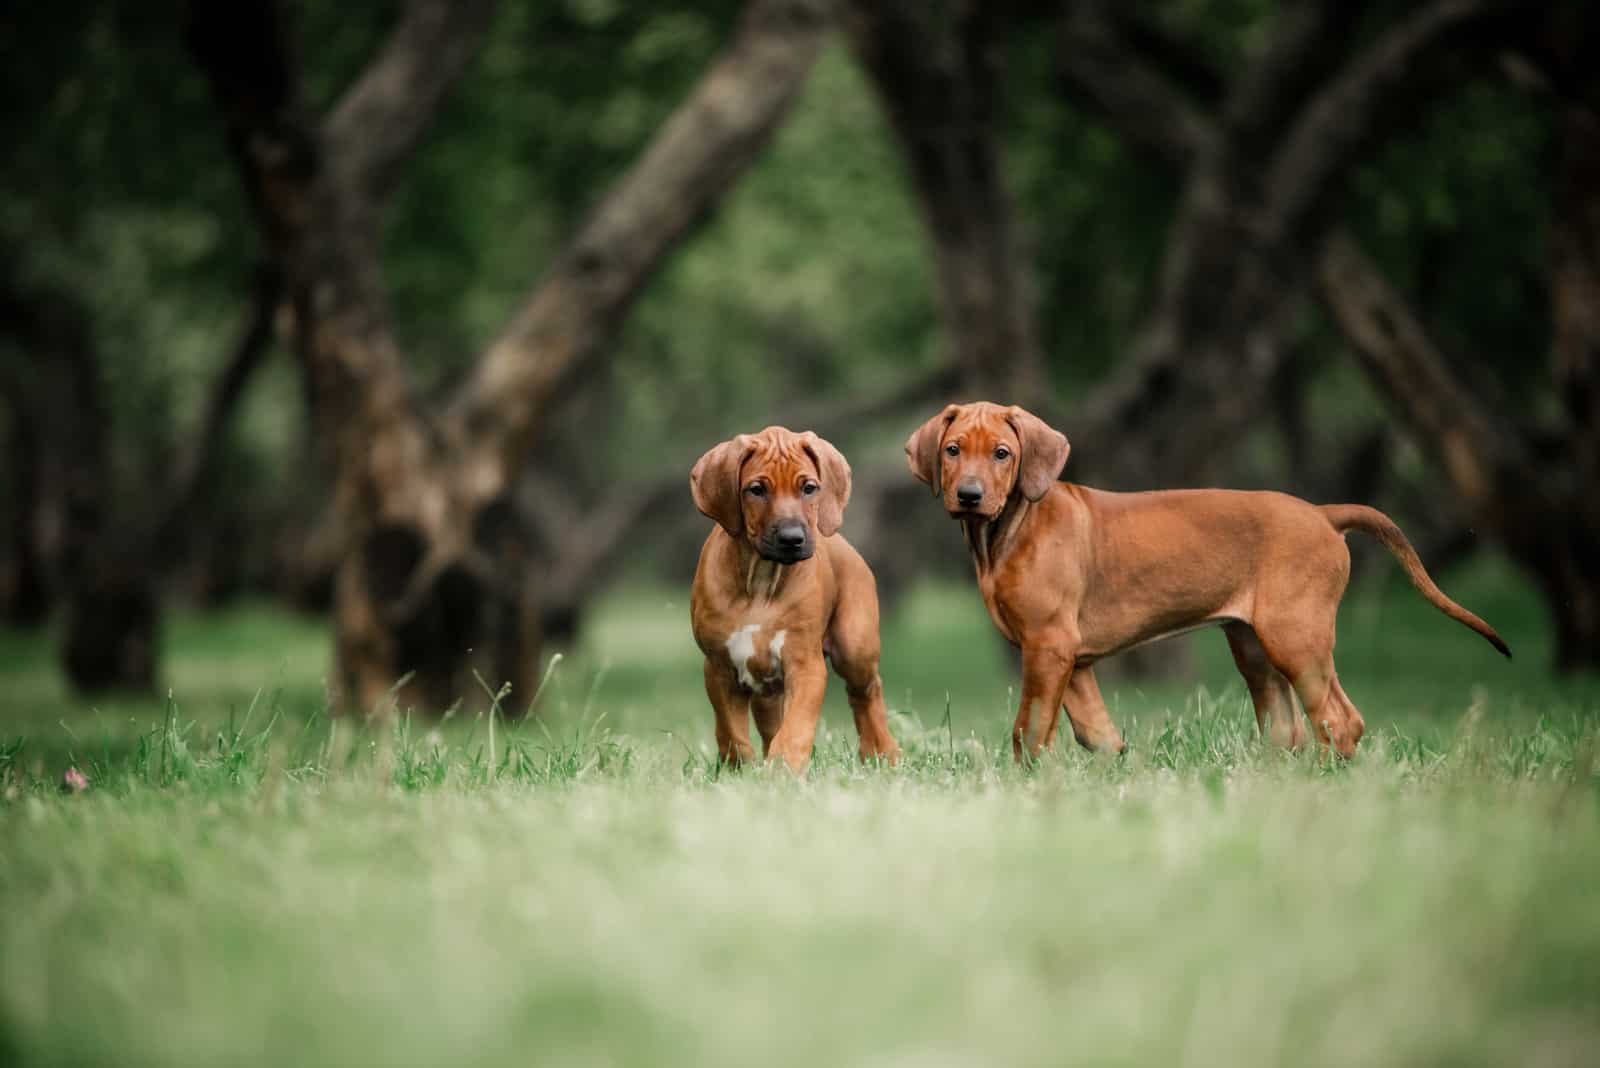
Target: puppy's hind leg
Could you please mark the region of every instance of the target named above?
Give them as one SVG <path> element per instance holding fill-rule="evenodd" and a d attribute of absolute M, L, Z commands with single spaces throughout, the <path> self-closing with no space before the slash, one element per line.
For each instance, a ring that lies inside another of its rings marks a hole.
<path fill-rule="evenodd" d="M 1335 672 L 1331 686 L 1333 697 L 1342 704 L 1345 715 L 1345 729 L 1349 739 L 1349 745 L 1352 752 L 1364 734 L 1364 719 L 1359 711 L 1344 691 Z"/>
<path fill-rule="evenodd" d="M 1294 693 L 1288 681 L 1272 664 L 1251 626 L 1241 622 L 1227 624 L 1223 627 L 1236 666 L 1246 683 L 1253 705 L 1260 735 L 1281 747 L 1293 749 L 1304 743 L 1307 735 L 1304 722 L 1295 704 Z"/>
<path fill-rule="evenodd" d="M 1353 720 L 1349 714 L 1355 710 L 1342 695 L 1334 672 L 1332 656 L 1333 634 L 1331 624 L 1314 630 L 1306 628 L 1285 633 L 1270 629 L 1257 631 L 1262 646 L 1274 667 L 1289 679 L 1321 744 L 1333 747 L 1342 757 L 1353 756 L 1361 732 L 1359 713 Z"/>

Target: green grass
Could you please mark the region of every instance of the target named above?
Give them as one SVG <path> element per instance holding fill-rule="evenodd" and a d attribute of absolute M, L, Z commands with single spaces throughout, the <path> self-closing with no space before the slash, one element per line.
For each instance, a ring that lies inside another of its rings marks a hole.
<path fill-rule="evenodd" d="M 1498 625 L 1519 653 L 1510 665 L 1381 571 L 1349 597 L 1341 623 L 1340 675 L 1369 722 L 1361 753 L 1346 765 L 1262 748 L 1219 635 L 1198 636 L 1192 675 L 1167 683 L 1106 686 L 1131 752 L 1112 760 L 1065 748 L 1026 770 L 1012 766 L 1006 735 L 1015 670 L 968 587 L 919 589 L 885 626 L 885 680 L 905 760 L 898 769 L 861 768 L 837 683 L 810 778 L 718 769 L 682 592 L 627 591 L 604 604 L 582 646 L 553 669 L 533 721 L 501 723 L 467 715 L 440 726 L 413 715 L 372 731 L 323 715 L 327 644 L 321 627 L 258 607 L 172 626 L 167 701 L 83 705 L 60 692 L 43 636 L 0 634 L 0 1061 L 45 1064 L 1008 1063 L 1583 1064 L 1600 1057 L 1600 700 L 1594 680 L 1553 681 L 1544 674 L 1549 639 L 1529 592 L 1500 567 L 1444 576 L 1446 588 Z M 89 791 L 66 796 L 56 786 L 69 763 L 89 774 Z"/>

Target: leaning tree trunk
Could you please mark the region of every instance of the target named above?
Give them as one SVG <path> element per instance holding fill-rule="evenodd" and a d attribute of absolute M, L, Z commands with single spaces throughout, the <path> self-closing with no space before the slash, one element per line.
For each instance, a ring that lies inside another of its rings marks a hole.
<path fill-rule="evenodd" d="M 38 436 L 33 417 L 18 387 L 6 382 L 9 404 L 4 454 L 10 466 L 10 502 L 7 519 L 9 546 L 0 566 L 0 620 L 12 626 L 29 627 L 43 623 L 50 610 L 50 594 L 35 529 L 35 508 L 42 489 Z"/>
<path fill-rule="evenodd" d="M 1358 363 L 1395 411 L 1438 462 L 1454 492 L 1477 524 L 1493 533 L 1509 555 L 1533 577 L 1543 593 L 1556 630 L 1556 668 L 1565 670 L 1600 667 L 1600 566 L 1592 547 L 1600 543 L 1600 526 L 1594 525 L 1593 483 L 1581 483 L 1571 457 L 1580 447 L 1576 439 L 1593 431 L 1592 426 L 1572 427 L 1553 442 L 1516 424 L 1502 409 L 1478 396 L 1437 349 L 1412 308 L 1350 240 L 1336 236 L 1321 259 L 1320 283 L 1323 298 L 1350 342 Z"/>
<path fill-rule="evenodd" d="M 239 10 L 194 6 L 191 45 L 210 77 L 261 227 L 285 273 L 295 309 L 298 354 L 307 377 L 318 438 L 333 470 L 341 542 L 334 597 L 339 704 L 378 713 L 390 702 L 436 712 L 486 686 L 512 685 L 512 709 L 531 695 L 539 648 L 538 607 L 529 550 L 512 492 L 554 394 L 572 373 L 604 352 L 627 309 L 660 263 L 757 157 L 794 99 L 820 48 L 827 21 L 824 0 L 753 0 L 731 43 L 553 263 L 443 413 L 427 411 L 415 394 L 390 324 L 383 286 L 377 220 L 383 196 L 484 28 L 489 5 L 414 0 L 389 44 L 320 127 L 307 115 L 280 8 L 265 0 Z"/>

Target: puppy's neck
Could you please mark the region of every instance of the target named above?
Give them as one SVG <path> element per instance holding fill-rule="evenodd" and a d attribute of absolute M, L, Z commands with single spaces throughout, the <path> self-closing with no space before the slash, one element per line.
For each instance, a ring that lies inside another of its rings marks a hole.
<path fill-rule="evenodd" d="M 784 564 L 764 558 L 744 540 L 740 539 L 737 543 L 737 578 L 741 595 L 754 602 L 770 602 L 776 600 L 786 586 L 788 577 L 795 565 Z"/>
<path fill-rule="evenodd" d="M 962 519 L 963 531 L 979 578 L 993 571 L 1000 563 L 1013 544 L 1017 533 L 1030 510 L 1030 503 L 1021 492 L 1013 492 L 1002 511 L 993 519 Z"/>

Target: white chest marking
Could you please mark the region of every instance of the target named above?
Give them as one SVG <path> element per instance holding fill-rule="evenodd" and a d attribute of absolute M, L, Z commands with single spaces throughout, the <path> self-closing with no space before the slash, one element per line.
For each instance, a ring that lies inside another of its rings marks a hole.
<path fill-rule="evenodd" d="M 750 662 L 756 657 L 756 637 L 761 629 L 759 624 L 751 623 L 737 628 L 725 643 L 729 658 L 737 673 L 741 685 L 751 690 L 759 690 L 778 682 L 782 677 L 781 653 L 786 637 L 786 630 L 780 630 L 774 633 L 768 643 L 767 657 L 770 667 L 764 678 L 758 680 Z"/>
<path fill-rule="evenodd" d="M 759 624 L 747 624 L 735 630 L 725 644 L 731 661 L 737 672 L 741 684 L 752 690 L 755 686 L 755 681 L 749 670 L 749 662 L 754 654 L 754 636 L 760 629 Z"/>

